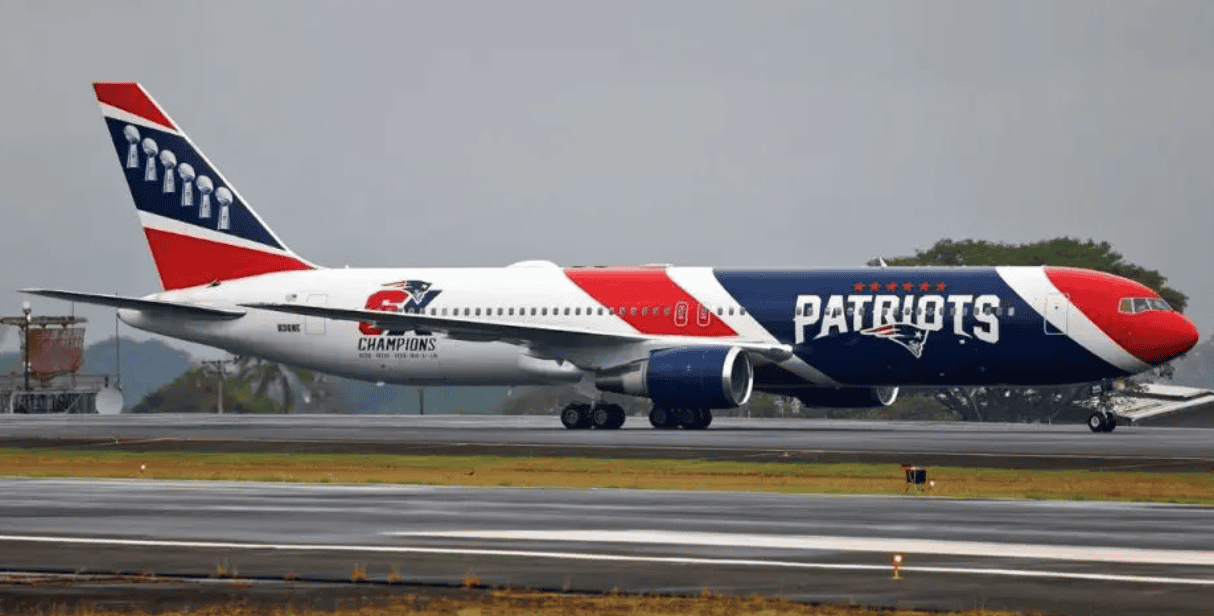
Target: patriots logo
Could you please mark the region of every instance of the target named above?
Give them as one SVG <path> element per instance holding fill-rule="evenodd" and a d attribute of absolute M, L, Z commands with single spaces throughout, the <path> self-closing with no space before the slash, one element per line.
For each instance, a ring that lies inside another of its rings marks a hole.
<path fill-rule="evenodd" d="M 409 295 L 410 299 L 401 309 L 421 309 L 426 307 L 437 295 L 441 293 L 441 290 L 431 290 L 432 283 L 418 280 L 406 280 L 382 285 L 386 287 L 401 289 Z"/>
<path fill-rule="evenodd" d="M 913 354 L 915 358 L 920 359 L 928 336 L 930 331 L 911 324 L 898 323 L 885 325 L 858 331 L 864 335 L 890 340 L 905 348 Z"/>

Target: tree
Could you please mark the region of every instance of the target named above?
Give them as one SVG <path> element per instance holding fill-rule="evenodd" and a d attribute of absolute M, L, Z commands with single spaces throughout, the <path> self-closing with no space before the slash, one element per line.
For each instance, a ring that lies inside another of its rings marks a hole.
<path fill-rule="evenodd" d="M 1026 244 L 993 243 L 985 241 L 941 239 L 927 251 L 917 250 L 914 256 L 893 257 L 884 260 L 890 265 L 992 266 L 1005 265 L 1039 266 L 1044 265 L 1079 267 L 1106 272 L 1136 281 L 1154 290 L 1174 308 L 1182 313 L 1187 304 L 1187 295 L 1166 285 L 1168 279 L 1158 272 L 1129 263 L 1107 242 L 1085 241 L 1065 237 Z"/>
<path fill-rule="evenodd" d="M 1156 291 L 1176 310 L 1184 311 L 1188 297 L 1178 290 L 1167 286 L 1167 278 L 1158 272 L 1130 263 L 1107 242 L 1085 241 L 1064 237 L 1024 244 L 995 243 L 984 241 L 943 239 L 927 250 L 916 250 L 916 255 L 888 258 L 883 261 L 890 265 L 994 266 L 999 265 L 1039 266 L 1044 265 L 1079 267 L 1106 272 L 1136 281 Z M 1092 410 L 1078 403 L 1091 398 L 1091 384 L 1024 388 L 1001 387 L 941 388 L 933 391 L 931 395 L 958 416 L 967 421 L 1052 421 L 1058 419 L 1083 419 Z M 1171 370 L 1166 365 L 1151 372 L 1155 378 L 1167 378 Z"/>

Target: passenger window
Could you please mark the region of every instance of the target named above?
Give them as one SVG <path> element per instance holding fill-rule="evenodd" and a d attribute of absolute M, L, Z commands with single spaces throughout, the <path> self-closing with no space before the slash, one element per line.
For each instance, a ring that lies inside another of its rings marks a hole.
<path fill-rule="evenodd" d="M 728 310 L 728 314 L 731 316 L 733 316 L 734 312 L 734 308 L 732 307 L 731 306 Z"/>
<path fill-rule="evenodd" d="M 719 306 L 715 309 L 718 316 L 724 315 L 723 314 L 723 308 Z M 805 307 L 808 308 L 808 306 Z"/>
<path fill-rule="evenodd" d="M 663 308 L 663 314 L 668 317 L 671 313 L 671 308 L 668 306 Z"/>
<path fill-rule="evenodd" d="M 647 316 L 648 314 L 648 307 L 646 306 L 641 308 L 641 316 Z"/>
<path fill-rule="evenodd" d="M 637 314 L 637 309 L 634 305 L 630 310 L 630 316 L 636 316 Z"/>
<path fill-rule="evenodd" d="M 475 309 L 475 316 L 480 316 L 481 312 L 481 310 L 479 307 Z"/>
<path fill-rule="evenodd" d="M 747 313 L 745 308 L 743 307 L 739 309 L 739 314 L 742 315 L 746 315 Z"/>
<path fill-rule="evenodd" d="M 548 307 L 544 307 L 541 311 L 541 316 L 547 316 L 548 309 L 546 308 Z"/>
<path fill-rule="evenodd" d="M 570 315 L 570 309 L 569 307 L 565 307 L 564 310 L 564 315 L 566 316 Z"/>

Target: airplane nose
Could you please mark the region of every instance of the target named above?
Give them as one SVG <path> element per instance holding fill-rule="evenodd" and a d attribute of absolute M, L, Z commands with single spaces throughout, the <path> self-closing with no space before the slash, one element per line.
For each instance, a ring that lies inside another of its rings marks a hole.
<path fill-rule="evenodd" d="M 1144 332 L 1146 339 L 1150 341 L 1143 346 L 1143 352 L 1138 355 L 1143 360 L 1153 364 L 1160 364 L 1184 354 L 1196 344 L 1199 337 L 1199 333 L 1194 323 L 1186 317 L 1178 313 L 1169 313 L 1167 319 L 1162 319 L 1152 324 L 1148 331 Z"/>

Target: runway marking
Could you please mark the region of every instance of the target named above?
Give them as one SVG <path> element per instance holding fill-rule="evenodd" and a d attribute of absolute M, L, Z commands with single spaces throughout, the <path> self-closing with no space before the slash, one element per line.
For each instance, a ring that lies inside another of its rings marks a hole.
<path fill-rule="evenodd" d="M 825 570 L 890 572 L 890 565 L 803 562 L 776 560 L 689 557 L 672 557 L 575 552 L 537 551 L 495 549 L 333 544 L 279 544 L 213 541 L 150 540 L 88 537 L 0 535 L 0 542 L 25 542 L 104 546 L 291 551 L 327 551 L 490 556 L 616 562 L 636 562 L 683 565 L 733 566 Z M 902 573 L 930 573 L 1003 576 L 1025 578 L 1044 578 L 1155 584 L 1214 586 L 1214 578 L 1188 578 L 994 568 L 977 568 L 922 566 L 902 566 Z"/>
<path fill-rule="evenodd" d="M 1119 563 L 1214 566 L 1214 552 L 1208 551 L 1104 547 L 891 538 L 717 533 L 652 530 L 609 530 L 587 531 L 565 530 L 470 530 L 466 531 L 403 531 L 384 533 L 396 536 L 509 540 L 529 540 L 731 547 L 890 553 L 910 553 L 961 556 L 993 557 Z"/>

